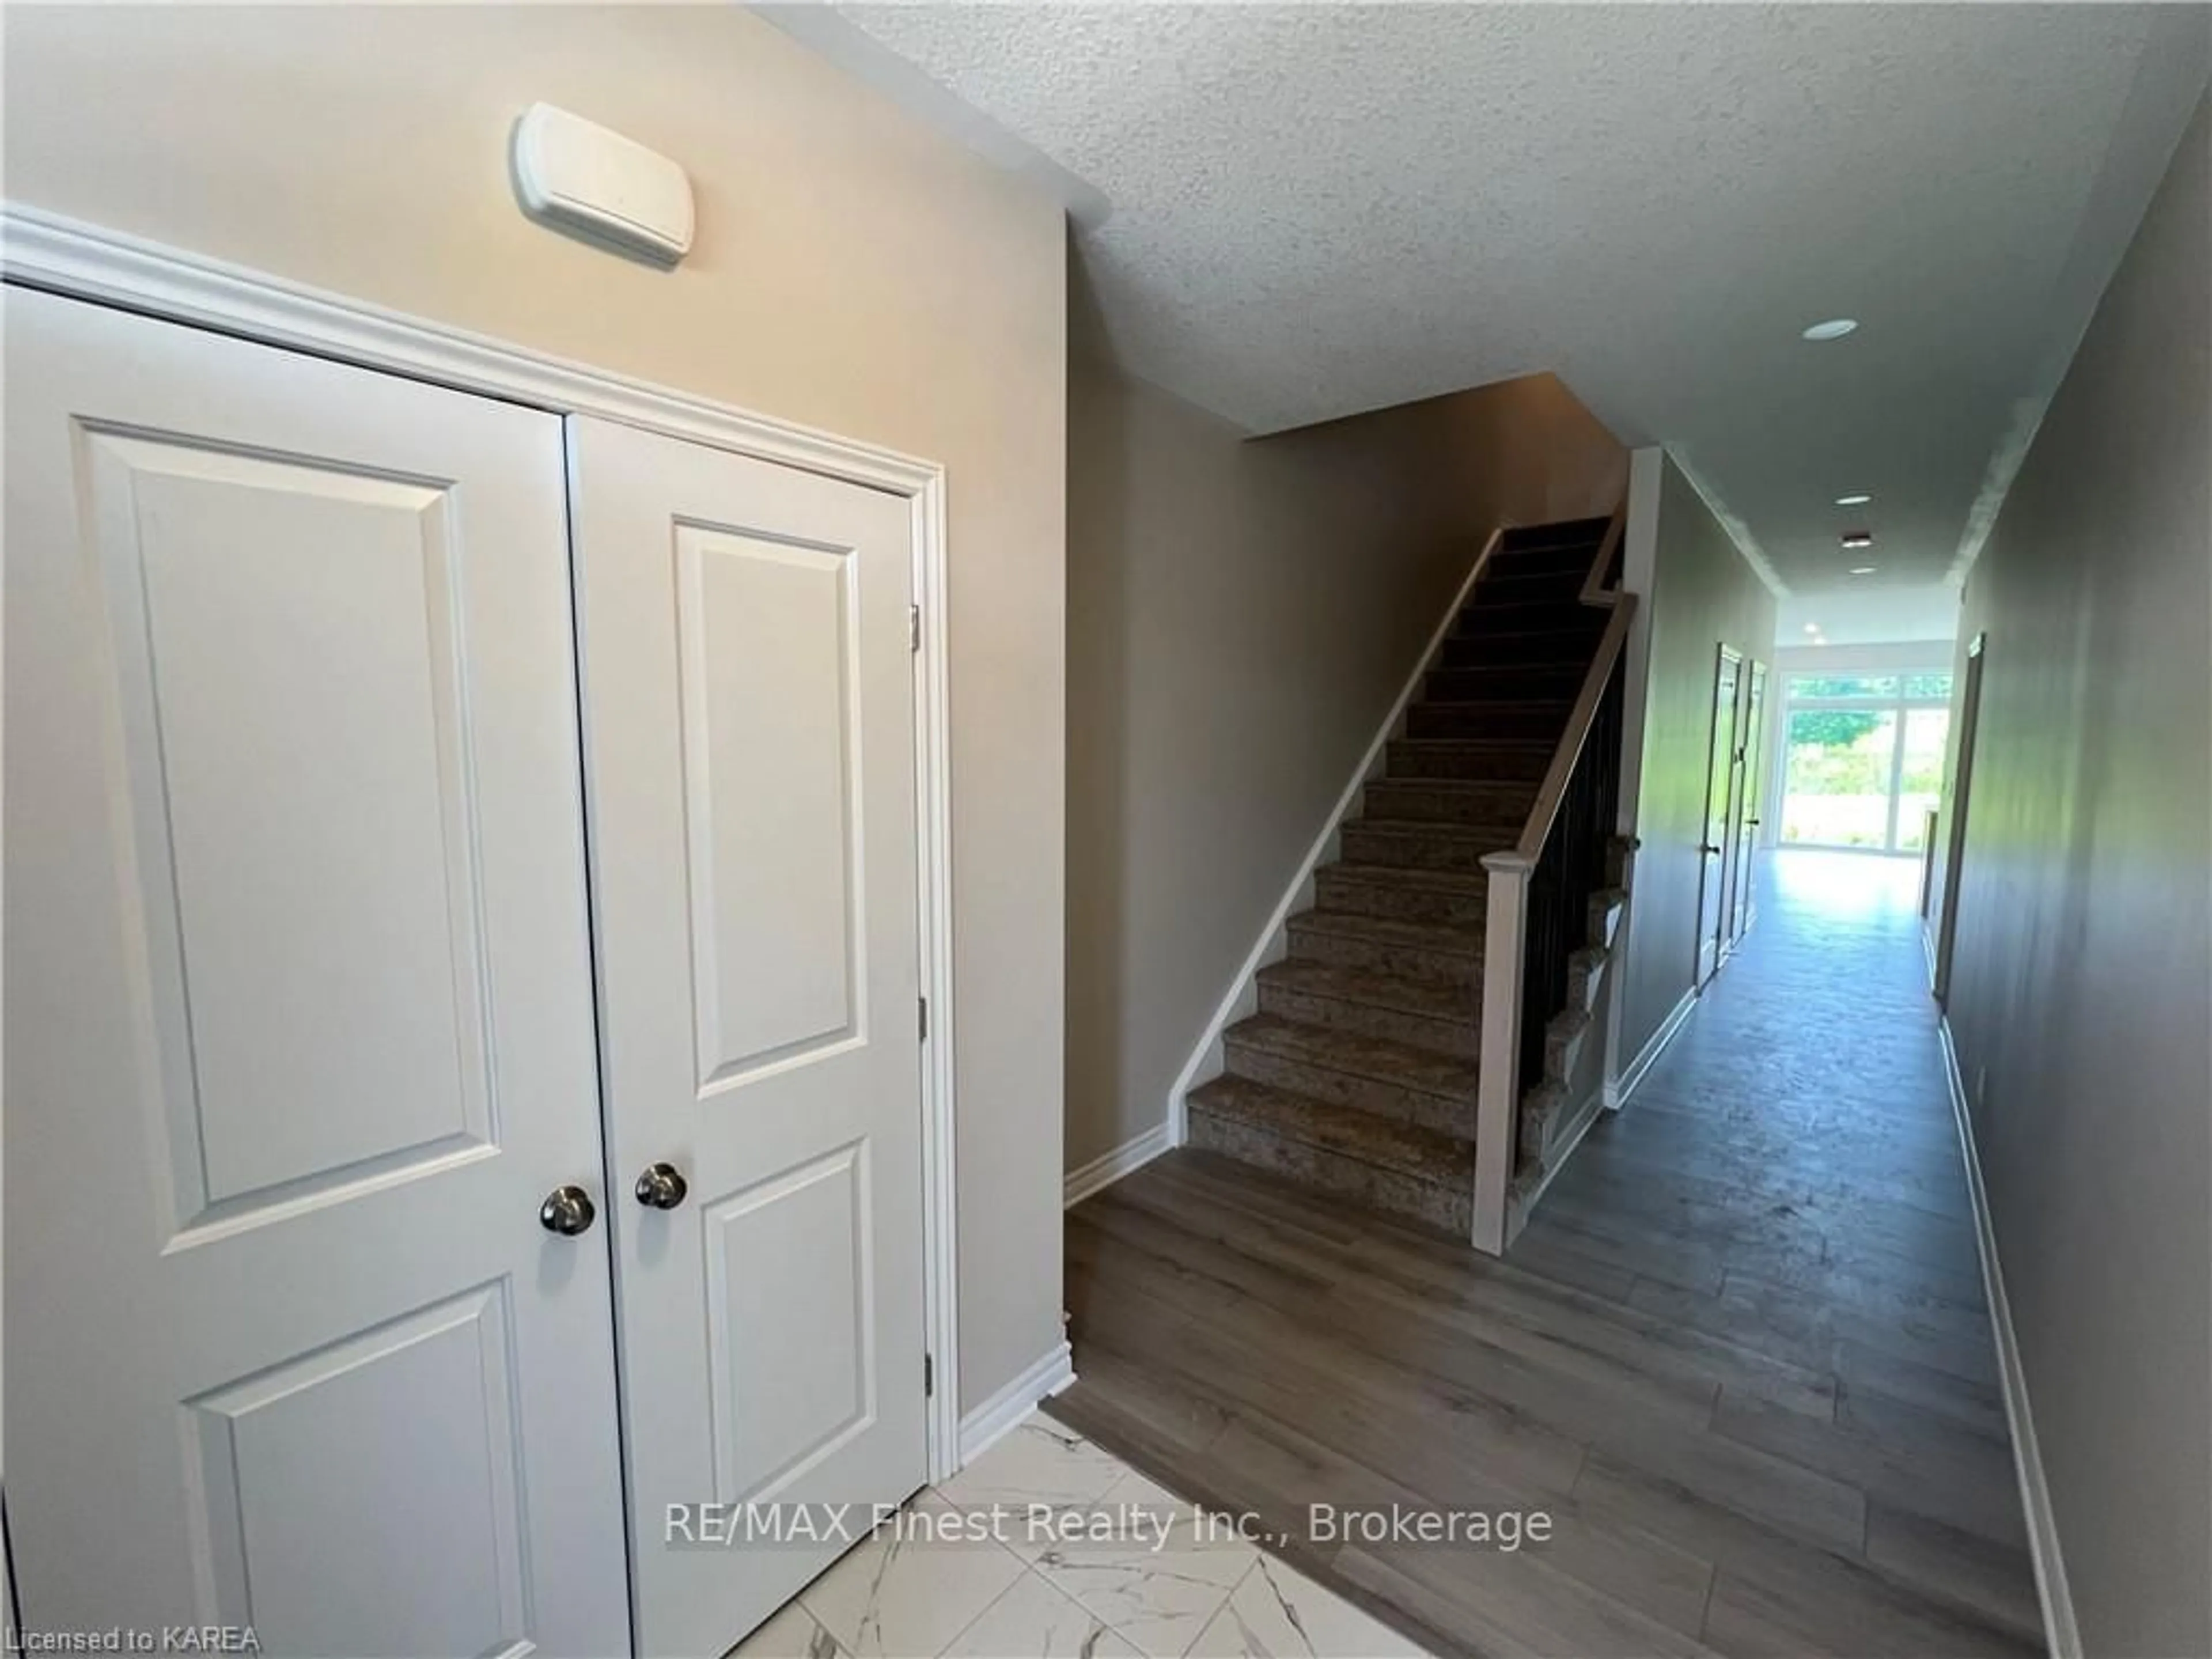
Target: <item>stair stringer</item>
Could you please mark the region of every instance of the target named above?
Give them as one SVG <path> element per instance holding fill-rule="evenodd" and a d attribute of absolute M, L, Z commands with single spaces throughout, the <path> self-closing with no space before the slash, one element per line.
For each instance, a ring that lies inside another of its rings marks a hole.
<path fill-rule="evenodd" d="M 1166 1106 L 1170 1145 L 1180 1146 L 1188 1142 L 1188 1097 L 1194 1089 L 1222 1075 L 1227 1066 L 1223 1036 L 1229 1027 L 1258 1012 L 1258 975 L 1261 969 L 1287 957 L 1289 921 L 1315 903 L 1315 872 L 1339 857 L 1341 826 L 1359 815 L 1364 787 L 1383 774 L 1390 741 L 1405 734 L 1407 710 L 1422 693 L 1428 674 L 1442 661 L 1444 644 L 1506 532 L 1519 526 L 1503 522 L 1492 530 L 1447 605 L 1425 647 L 1344 789 L 1170 1088 Z"/>

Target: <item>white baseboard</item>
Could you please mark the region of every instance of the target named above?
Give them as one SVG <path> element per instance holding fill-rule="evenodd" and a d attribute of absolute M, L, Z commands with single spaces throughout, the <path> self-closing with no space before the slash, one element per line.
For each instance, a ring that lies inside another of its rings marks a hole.
<path fill-rule="evenodd" d="M 1620 1110 L 1691 1016 L 1698 998 L 1698 990 L 1693 987 L 1685 994 L 1619 1079 L 1607 1081 L 1603 1091 L 1606 1109 Z"/>
<path fill-rule="evenodd" d="M 1581 1141 L 1603 1112 L 1604 1093 L 1601 1088 L 1593 1091 L 1576 1109 L 1576 1113 L 1543 1176 L 1535 1188 L 1513 1206 L 1508 1221 L 1507 1241 L 1508 1245 L 1526 1224 L 1538 1202 L 1578 1148 Z"/>
<path fill-rule="evenodd" d="M 1280 958 L 1286 949 L 1286 921 L 1310 902 L 1315 871 L 1334 854 L 1340 828 L 1357 807 L 1362 789 L 1382 771 L 1389 741 L 1401 731 L 1406 715 L 1480 576 L 1510 526 L 1501 525 L 1491 533 L 1456 591 L 1426 647 L 1333 809 L 1171 1087 L 1167 1109 L 1171 1144 L 1181 1146 L 1187 1139 L 1187 1097 L 1190 1091 L 1218 1073 L 1223 1067 L 1222 1037 L 1227 1027 L 1257 1010 L 1256 975 L 1261 968 Z"/>
<path fill-rule="evenodd" d="M 1985 1291 L 1998 1352 L 2002 1385 L 2048 1647 L 2053 1659 L 2081 1659 L 2082 1649 L 2063 1565 L 2055 1518 L 2033 1420 L 2024 1370 L 2014 1328 L 1965 1089 L 1948 1017 L 1942 1017 L 1938 1028 L 1948 1081 L 1969 1184 Z"/>
<path fill-rule="evenodd" d="M 1170 1123 L 1163 1122 L 1066 1174 L 1064 1179 L 1064 1207 L 1071 1207 L 1110 1185 L 1171 1149 L 1175 1143 Z"/>
<path fill-rule="evenodd" d="M 1538 1196 L 1571 1158 L 1602 1111 L 1602 1091 L 1593 1090 L 1577 1109 L 1568 1130 L 1564 1136 L 1545 1182 L 1538 1189 Z"/>
<path fill-rule="evenodd" d="M 1075 1381 L 1070 1344 L 1063 1339 L 977 1408 L 962 1417 L 959 1431 L 959 1462 L 964 1468 L 1028 1417 L 1039 1402 L 1063 1390 Z"/>

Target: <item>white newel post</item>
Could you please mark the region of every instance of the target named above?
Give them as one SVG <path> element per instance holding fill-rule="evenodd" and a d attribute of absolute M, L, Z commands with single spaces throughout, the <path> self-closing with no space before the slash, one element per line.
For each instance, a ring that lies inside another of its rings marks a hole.
<path fill-rule="evenodd" d="M 1473 1247 L 1492 1255 L 1502 1255 L 1506 1240 L 1507 1208 L 1513 1171 L 1516 1109 L 1519 1095 L 1519 1031 L 1528 883 L 1535 859 L 1515 849 L 1486 854 L 1481 860 L 1488 877 L 1483 966 L 1476 1131 L 1474 1164 Z"/>

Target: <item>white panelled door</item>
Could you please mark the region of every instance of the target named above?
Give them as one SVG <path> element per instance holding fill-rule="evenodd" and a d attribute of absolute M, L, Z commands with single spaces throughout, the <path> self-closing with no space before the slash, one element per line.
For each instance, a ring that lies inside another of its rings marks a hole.
<path fill-rule="evenodd" d="M 822 1570 L 841 1546 L 702 1541 L 699 1505 L 897 1503 L 926 1479 L 915 757 L 909 622 L 913 508 L 905 498 L 592 419 L 570 421 L 591 832 L 633 1540 L 640 1649 L 650 1654 L 720 1652 Z"/>
<path fill-rule="evenodd" d="M 5 787 L 9 1501 L 19 1590 L 28 1630 L 251 1623 L 267 1652 L 326 1655 L 618 1654 L 629 1646 L 606 1231 L 559 1236 L 540 1222 L 548 1191 L 574 1183 L 603 1208 L 559 421 L 550 416 L 39 294 L 7 291 Z"/>

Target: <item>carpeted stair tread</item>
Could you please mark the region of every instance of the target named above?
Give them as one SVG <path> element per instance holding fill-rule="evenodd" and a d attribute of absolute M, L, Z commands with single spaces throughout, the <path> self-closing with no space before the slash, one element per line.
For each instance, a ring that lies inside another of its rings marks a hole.
<path fill-rule="evenodd" d="M 1385 781 L 1407 783 L 1467 781 L 1498 785 L 1511 782 L 1534 788 L 1547 774 L 1557 744 L 1547 738 L 1502 737 L 1485 738 L 1395 738 L 1388 747 Z"/>
<path fill-rule="evenodd" d="M 1407 713 L 1407 736 L 1417 740 L 1486 738 L 1499 737 L 1539 737 L 1553 744 L 1564 730 L 1573 705 L 1571 697 L 1531 700 L 1414 703 Z"/>
<path fill-rule="evenodd" d="M 1442 1185 L 1472 1184 L 1473 1148 L 1469 1141 L 1349 1109 L 1336 1107 L 1245 1079 L 1225 1073 L 1192 1091 L 1187 1099 L 1189 1108 L 1420 1182 Z"/>
<path fill-rule="evenodd" d="M 1541 778 L 1410 776 L 1381 778 L 1368 785 L 1362 802 L 1363 817 L 1348 822 L 1435 823 L 1449 827 L 1480 830 L 1523 823 L 1540 792 Z"/>
<path fill-rule="evenodd" d="M 1485 699 L 1481 712 L 1491 714 L 1516 711 L 1541 712 L 1564 720 L 1576 702 L 1574 695 L 1540 694 Z M 1437 707 L 1435 701 L 1424 698 L 1409 706 L 1409 714 Z"/>
<path fill-rule="evenodd" d="M 1470 999 L 1479 994 L 1482 969 L 1482 930 L 1451 915 L 1402 918 L 1313 909 L 1292 917 L 1288 924 L 1289 957 L 1293 960 L 1452 987 Z"/>
<path fill-rule="evenodd" d="M 1424 686 L 1423 701 L 1429 703 L 1476 703 L 1523 702 L 1547 696 L 1571 702 L 1579 692 L 1589 665 L 1585 663 L 1557 662 L 1553 663 L 1493 663 L 1471 667 L 1442 668 L 1430 672 Z"/>
<path fill-rule="evenodd" d="M 1292 933 L 1309 931 L 1425 951 L 1480 957 L 1485 943 L 1485 931 L 1476 927 L 1393 920 L 1352 912 L 1316 909 L 1298 913 L 1289 919 L 1288 928 Z"/>
<path fill-rule="evenodd" d="M 1383 1081 L 1457 1102 L 1473 1102 L 1478 1091 L 1478 1064 L 1403 1042 L 1256 1013 L 1228 1028 L 1224 1040 L 1231 1051 L 1242 1047 L 1356 1077 Z"/>
<path fill-rule="evenodd" d="M 1343 860 L 1324 867 L 1346 880 L 1376 885 L 1398 887 L 1435 892 L 1481 896 L 1487 894 L 1488 877 L 1486 872 L 1443 871 Z"/>
<path fill-rule="evenodd" d="M 1518 625 L 1492 628 L 1475 635 L 1449 634 L 1444 643 L 1468 643 L 1479 640 L 1482 644 L 1505 647 L 1522 641 L 1540 641 L 1566 649 L 1589 647 L 1602 632 L 1612 613 L 1607 610 L 1577 604 L 1555 623 L 1521 615 L 1517 607 L 1498 607 L 1513 613 L 1504 619 Z M 1493 608 L 1472 605 L 1462 611 L 1459 620 L 1471 623 L 1486 619 Z M 1548 605 L 1536 608 L 1547 611 L 1555 608 Z"/>
<path fill-rule="evenodd" d="M 1503 756 L 1524 757 L 1533 752 L 1548 758 L 1557 745 L 1553 738 L 1506 734 L 1494 737 L 1470 738 L 1398 738 L 1391 739 L 1390 749 L 1411 753 L 1447 753 L 1474 759 L 1489 759 Z"/>
<path fill-rule="evenodd" d="M 1328 865 L 1316 872 L 1315 911 L 1377 915 L 1401 920 L 1481 927 L 1486 915 L 1487 877 L 1485 872 L 1431 872 L 1351 861 Z"/>
<path fill-rule="evenodd" d="M 1564 650 L 1556 657 L 1519 657 L 1512 661 L 1476 661 L 1462 668 L 1432 668 L 1431 679 L 1438 675 L 1483 675 L 1492 679 L 1513 675 L 1578 675 L 1591 665 L 1584 659 Z"/>
<path fill-rule="evenodd" d="M 1570 660 L 1585 666 L 1602 631 L 1602 625 L 1547 628 L 1517 632 L 1478 633 L 1450 636 L 1444 641 L 1438 665 L 1446 669 L 1534 667 Z"/>
<path fill-rule="evenodd" d="M 1340 836 L 1343 856 L 1363 863 L 1482 874 L 1482 860 L 1516 844 L 1518 825 L 1462 826 L 1431 821 L 1364 818 L 1346 823 Z"/>
<path fill-rule="evenodd" d="M 1548 533 L 1519 541 L 1502 541 L 1492 556 L 1492 565 L 1534 556 L 1580 555 L 1586 566 L 1603 542 L 1603 532 L 1592 535 L 1576 532 Z"/>
<path fill-rule="evenodd" d="M 1594 608 L 1583 606 L 1571 595 L 1530 595 L 1501 594 L 1470 604 L 1455 620 L 1450 637 L 1462 639 L 1485 638 L 1493 635 L 1559 631 L 1586 625 Z"/>
<path fill-rule="evenodd" d="M 1479 780 L 1413 777 L 1380 779 L 1368 786 L 1363 802 L 1364 821 L 1437 823 L 1449 827 L 1517 830 L 1526 823 L 1539 793 L 1540 779 Z"/>
<path fill-rule="evenodd" d="M 1542 600 L 1565 604 L 1577 604 L 1585 572 L 1576 569 L 1564 570 L 1539 568 L 1522 570 L 1509 568 L 1486 572 L 1476 580 L 1474 604 L 1523 604 Z"/>
<path fill-rule="evenodd" d="M 1474 794 L 1529 797 L 1536 792 L 1540 780 L 1494 775 L 1432 778 L 1422 776 L 1401 776 L 1388 774 L 1372 781 L 1369 787 L 1402 786 Z M 1479 740 L 1410 740 L 1440 749 L 1486 746 Z M 1554 745 L 1532 739 L 1523 746 L 1548 757 Z"/>
<path fill-rule="evenodd" d="M 1305 995 L 1408 1014 L 1480 1030 L 1480 1000 L 1458 987 L 1294 959 L 1279 961 L 1260 969 L 1257 977 L 1261 985 Z"/>
<path fill-rule="evenodd" d="M 1486 574 L 1534 568 L 1571 570 L 1579 577 L 1585 576 L 1599 547 L 1595 542 L 1565 542 L 1513 548 L 1500 548 L 1487 565 Z"/>
<path fill-rule="evenodd" d="M 1514 845 L 1518 828 L 1486 824 L 1467 824 L 1419 819 L 1405 819 L 1380 817 L 1364 812 L 1359 817 L 1346 820 L 1346 827 L 1355 826 L 1435 836 L 1438 838 L 1477 842 L 1501 848 Z"/>
<path fill-rule="evenodd" d="M 1491 660 L 1485 659 L 1431 670 L 1432 674 L 1503 677 L 1515 675 L 1579 672 L 1587 670 L 1591 641 L 1555 632 L 1498 637 L 1517 640 L 1530 639 L 1555 642 L 1549 656 Z M 1488 636 L 1458 641 L 1462 646 L 1490 643 Z"/>
<path fill-rule="evenodd" d="M 1610 516 L 1597 516 L 1589 518 L 1515 527 L 1506 530 L 1499 539 L 1500 551 L 1568 544 L 1588 544 L 1593 551 L 1604 538 L 1612 524 Z"/>

